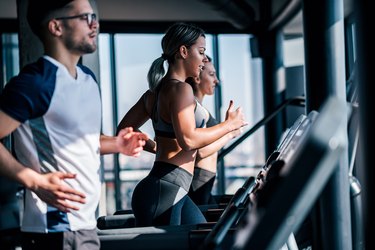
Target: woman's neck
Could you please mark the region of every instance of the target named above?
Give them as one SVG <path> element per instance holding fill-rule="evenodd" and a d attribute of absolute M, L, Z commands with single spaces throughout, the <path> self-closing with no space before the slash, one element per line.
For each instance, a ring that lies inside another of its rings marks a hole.
<path fill-rule="evenodd" d="M 202 92 L 196 91 L 198 92 L 194 93 L 195 97 L 198 101 L 201 105 L 204 97 L 204 94 L 200 93 Z"/>
<path fill-rule="evenodd" d="M 169 66 L 167 73 L 164 78 L 169 79 L 175 79 L 184 82 L 187 78 L 188 77 L 184 69 L 179 64 L 175 63 L 175 64 Z"/>

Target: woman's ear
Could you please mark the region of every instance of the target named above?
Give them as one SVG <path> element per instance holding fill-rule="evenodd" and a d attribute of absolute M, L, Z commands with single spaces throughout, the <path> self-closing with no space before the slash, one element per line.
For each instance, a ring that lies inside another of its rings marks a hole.
<path fill-rule="evenodd" d="M 188 55 L 188 49 L 185 45 L 181 45 L 183 46 L 180 46 L 179 52 L 181 57 L 184 59 L 186 59 Z"/>
<path fill-rule="evenodd" d="M 200 84 L 200 77 L 194 77 L 195 82 L 198 84 Z"/>

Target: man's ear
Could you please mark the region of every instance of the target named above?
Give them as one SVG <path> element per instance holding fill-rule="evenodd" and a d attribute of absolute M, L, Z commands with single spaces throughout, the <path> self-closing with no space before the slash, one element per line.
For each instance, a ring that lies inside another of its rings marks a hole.
<path fill-rule="evenodd" d="M 62 34 L 62 30 L 61 23 L 58 21 L 53 19 L 48 22 L 48 29 L 51 34 L 55 36 L 60 36 Z"/>

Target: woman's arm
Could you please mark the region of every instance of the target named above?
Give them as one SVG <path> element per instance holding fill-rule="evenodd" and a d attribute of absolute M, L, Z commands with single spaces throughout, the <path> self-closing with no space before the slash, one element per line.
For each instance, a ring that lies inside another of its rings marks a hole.
<path fill-rule="evenodd" d="M 154 100 L 154 94 L 150 91 L 146 91 L 137 102 L 124 116 L 120 122 L 117 127 L 116 134 L 118 134 L 120 130 L 129 127 L 133 127 L 134 131 L 141 132 L 139 129 L 150 117 L 152 107 Z M 144 146 L 144 150 L 152 153 L 156 153 L 156 142 L 149 138 Z"/>
<path fill-rule="evenodd" d="M 170 104 L 171 118 L 177 139 L 182 148 L 187 151 L 201 148 L 210 144 L 234 130 L 246 125 L 242 111 L 239 107 L 234 111 L 232 100 L 227 111 L 227 119 L 219 124 L 209 128 L 196 128 L 194 115 L 195 101 L 193 92 L 191 86 L 186 83 L 178 83 L 169 95 L 170 99 Z"/>
<path fill-rule="evenodd" d="M 198 159 L 202 159 L 208 157 L 217 152 L 223 147 L 231 140 L 236 137 L 241 133 L 241 129 L 237 129 L 225 135 L 219 139 L 212 143 L 206 146 L 199 149 L 198 152 L 197 157 Z"/>

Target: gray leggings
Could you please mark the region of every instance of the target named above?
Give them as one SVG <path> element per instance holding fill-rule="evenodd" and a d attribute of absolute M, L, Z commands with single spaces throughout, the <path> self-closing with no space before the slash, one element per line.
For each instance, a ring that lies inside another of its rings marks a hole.
<path fill-rule="evenodd" d="M 163 162 L 155 162 L 150 174 L 138 183 L 134 191 L 132 199 L 132 207 L 136 220 L 136 226 L 152 226 L 171 225 L 194 224 L 204 223 L 206 220 L 201 211 L 187 195 L 192 179 L 192 175 L 185 170 L 175 165 Z"/>
<path fill-rule="evenodd" d="M 195 167 L 194 170 L 194 174 L 191 186 L 188 194 L 195 204 L 199 205 L 216 204 L 216 202 L 213 196 L 212 195 L 212 191 L 214 183 L 216 177 L 216 173 L 197 167 Z"/>

